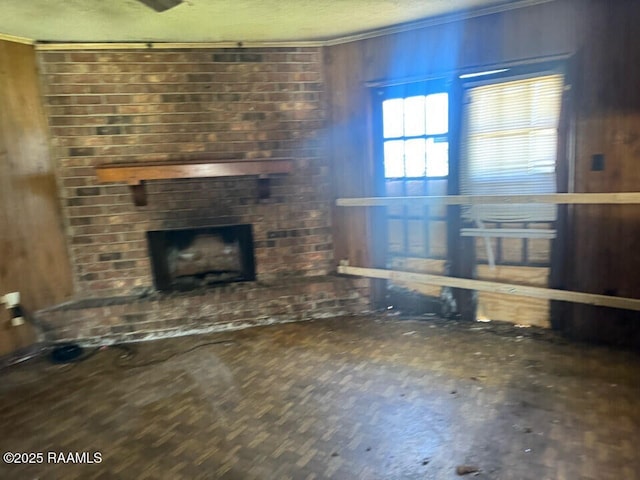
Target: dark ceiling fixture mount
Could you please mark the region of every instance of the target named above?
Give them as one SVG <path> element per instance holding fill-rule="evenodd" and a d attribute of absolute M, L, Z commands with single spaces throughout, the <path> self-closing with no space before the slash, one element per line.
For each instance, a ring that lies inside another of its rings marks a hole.
<path fill-rule="evenodd" d="M 153 9 L 158 12 L 162 12 L 172 8 L 182 3 L 182 0 L 137 0 L 141 3 Z"/>

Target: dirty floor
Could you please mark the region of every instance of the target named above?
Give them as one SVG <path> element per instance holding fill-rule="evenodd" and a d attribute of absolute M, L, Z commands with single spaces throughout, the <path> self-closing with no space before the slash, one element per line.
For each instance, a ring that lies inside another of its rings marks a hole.
<path fill-rule="evenodd" d="M 611 479 L 640 479 L 640 355 L 567 342 L 547 332 L 496 324 L 462 324 L 434 319 L 406 320 L 381 315 L 288 324 L 106 348 L 75 365 L 53 365 L 41 358 L 0 371 L 0 453 L 34 453 L 16 457 L 32 464 L 0 464 L 1 479 L 345 479 Z M 479 471 L 460 476 L 455 470 L 463 465 Z"/>

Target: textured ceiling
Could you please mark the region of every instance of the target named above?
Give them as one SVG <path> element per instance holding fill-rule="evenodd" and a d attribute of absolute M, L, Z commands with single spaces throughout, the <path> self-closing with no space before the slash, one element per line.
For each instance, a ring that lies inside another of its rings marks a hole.
<path fill-rule="evenodd" d="M 106 42 L 129 41 L 182 42 L 217 42 L 230 41 L 256 42 L 330 39 L 434 16 L 508 2 L 502 0 L 187 0 L 172 9 L 159 13 L 134 0 L 1 0 L 0 5 L 0 33 L 42 41 L 69 42 Z"/>

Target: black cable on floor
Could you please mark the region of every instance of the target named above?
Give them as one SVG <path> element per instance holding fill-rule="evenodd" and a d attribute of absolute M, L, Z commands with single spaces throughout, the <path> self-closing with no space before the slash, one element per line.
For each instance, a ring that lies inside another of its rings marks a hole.
<path fill-rule="evenodd" d="M 87 360 L 95 355 L 102 347 L 97 347 L 87 353 L 86 349 L 75 344 L 66 344 L 62 345 L 54 345 L 47 356 L 52 364 L 76 364 Z M 68 357 L 67 351 L 73 351 L 76 356 Z"/>
<path fill-rule="evenodd" d="M 32 361 L 43 360 L 42 356 L 46 356 L 46 363 L 36 363 L 36 368 L 39 374 L 35 379 L 24 382 L 11 382 L 4 378 L 3 383 L 3 387 L 17 387 L 37 383 L 42 381 L 42 376 L 52 373 L 61 373 L 70 371 L 79 363 L 83 362 L 94 356 L 100 351 L 107 351 L 107 347 L 101 346 L 95 348 L 91 351 L 83 354 L 79 357 L 66 363 L 58 363 L 52 362 L 49 353 L 47 349 L 40 355 L 26 361 L 10 365 L 5 365 L 0 368 L 0 372 L 12 369 L 12 367 L 25 366 Z M 108 347 L 123 350 L 125 354 L 115 358 L 113 363 L 116 367 L 124 369 L 133 369 L 151 366 L 163 363 L 177 356 L 183 355 L 204 347 L 221 344 L 235 344 L 235 341 L 227 339 L 202 343 L 183 351 L 174 352 L 167 357 L 137 364 L 131 364 L 123 363 L 118 359 L 127 358 L 132 359 L 137 355 L 137 351 L 128 344 L 113 344 Z M 48 366 L 66 367 L 68 368 L 48 368 Z"/>
<path fill-rule="evenodd" d="M 122 363 L 119 359 L 126 358 L 132 358 L 136 356 L 137 352 L 127 344 L 117 344 L 111 345 L 112 348 L 116 348 L 124 351 L 124 354 L 114 359 L 114 365 L 119 368 L 130 369 L 141 368 L 155 365 L 163 363 L 177 356 L 183 355 L 194 351 L 203 347 L 222 344 L 236 344 L 235 340 L 224 340 L 214 341 L 202 343 L 183 351 L 175 352 L 161 359 L 152 360 L 148 362 L 133 364 Z"/>

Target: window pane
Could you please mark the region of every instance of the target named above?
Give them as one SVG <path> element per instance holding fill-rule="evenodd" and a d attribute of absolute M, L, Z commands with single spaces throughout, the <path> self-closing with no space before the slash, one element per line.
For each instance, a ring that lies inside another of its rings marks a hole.
<path fill-rule="evenodd" d="M 440 134 L 444 134 L 448 132 L 448 93 L 439 93 L 426 96 L 425 104 L 426 120 L 426 134 L 431 135 Z"/>
<path fill-rule="evenodd" d="M 425 96 L 414 96 L 412 97 L 405 98 L 404 103 L 404 136 L 415 136 L 424 135 L 425 131 Z"/>
<path fill-rule="evenodd" d="M 403 135 L 403 99 L 392 99 L 383 101 L 382 107 L 383 109 L 383 135 L 385 138 L 400 137 Z"/>
<path fill-rule="evenodd" d="M 401 177 L 405 176 L 404 167 L 404 141 L 400 140 L 394 141 L 386 141 L 384 144 L 384 157 L 385 177 Z"/>
<path fill-rule="evenodd" d="M 438 141 L 431 138 L 426 141 L 426 146 L 427 168 L 426 173 L 428 177 L 448 176 L 448 141 Z"/>
<path fill-rule="evenodd" d="M 382 100 L 382 126 L 385 178 L 425 178 L 429 176 L 448 176 L 448 146 L 446 137 L 448 130 L 448 94 L 443 92 L 429 95 L 412 95 L 407 97 Z M 427 155 L 427 141 L 430 145 Z"/>
<path fill-rule="evenodd" d="M 406 140 L 405 145 L 405 154 L 406 176 L 409 177 L 423 177 L 425 174 L 425 140 L 421 138 L 419 139 Z"/>

